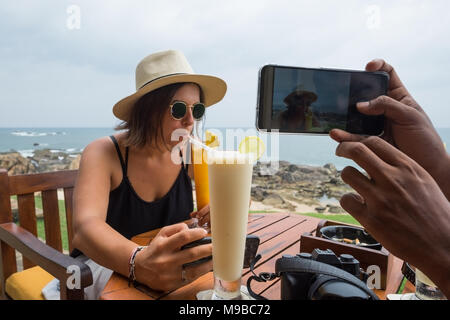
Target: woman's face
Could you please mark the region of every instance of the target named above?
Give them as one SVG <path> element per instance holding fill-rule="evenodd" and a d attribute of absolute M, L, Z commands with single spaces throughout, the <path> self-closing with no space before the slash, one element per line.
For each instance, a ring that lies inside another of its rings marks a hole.
<path fill-rule="evenodd" d="M 174 138 L 175 141 L 172 141 L 172 135 L 174 131 L 178 129 L 183 129 L 190 134 L 192 132 L 194 124 L 194 119 L 192 113 L 192 105 L 196 103 L 200 102 L 200 91 L 199 87 L 195 84 L 188 83 L 182 86 L 174 95 L 170 104 L 174 103 L 176 101 L 181 101 L 185 102 L 188 107 L 185 116 L 180 120 L 176 120 L 172 118 L 170 111 L 170 106 L 168 106 L 163 118 L 162 126 L 164 137 L 166 143 L 170 149 L 180 142 L 179 140 Z M 178 135 L 173 135 L 178 138 L 180 135 L 179 133 Z M 182 133 L 182 130 L 178 131 Z"/>

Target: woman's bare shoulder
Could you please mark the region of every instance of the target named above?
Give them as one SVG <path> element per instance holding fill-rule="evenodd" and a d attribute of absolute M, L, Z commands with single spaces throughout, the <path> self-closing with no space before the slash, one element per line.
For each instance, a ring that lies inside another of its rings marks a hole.
<path fill-rule="evenodd" d="M 84 165 L 86 167 L 97 167 L 98 169 L 102 168 L 107 170 L 111 172 L 114 166 L 117 161 L 117 152 L 113 142 L 111 138 L 107 136 L 108 137 L 102 137 L 95 140 L 88 144 L 84 149 L 82 154 L 80 166 Z M 120 136 L 114 135 L 119 141 Z"/>
<path fill-rule="evenodd" d="M 86 156 L 91 157 L 91 156 L 98 157 L 96 156 L 108 157 L 108 155 L 112 153 L 115 149 L 114 145 L 110 137 L 101 137 L 91 142 L 84 148 L 83 152 L 83 156 L 86 157 Z"/>

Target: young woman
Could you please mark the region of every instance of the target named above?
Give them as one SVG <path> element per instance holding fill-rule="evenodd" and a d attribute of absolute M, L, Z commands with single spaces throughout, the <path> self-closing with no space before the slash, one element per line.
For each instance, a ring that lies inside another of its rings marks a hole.
<path fill-rule="evenodd" d="M 174 289 L 194 280 L 212 269 L 212 261 L 184 268 L 184 264 L 212 255 L 211 244 L 180 251 L 183 245 L 206 236 L 206 231 L 200 228 L 190 228 L 183 222 L 194 215 L 203 223 L 209 219 L 209 206 L 194 213 L 191 181 L 193 168 L 182 161 L 174 161 L 172 150 L 180 141 L 172 141 L 172 133 L 177 130 L 190 133 L 196 121 L 201 120 L 207 107 L 221 100 L 226 93 L 226 83 L 217 77 L 195 74 L 183 54 L 177 51 L 166 51 L 149 55 L 138 64 L 136 71 L 136 92 L 118 102 L 113 109 L 115 116 L 124 121 L 117 128 L 125 130 L 112 136 L 99 139 L 88 145 L 83 152 L 74 193 L 73 244 L 76 249 L 71 255 L 87 262 L 93 272 L 94 285 L 85 290 L 87 298 L 97 298 L 114 270 L 153 289 L 166 291 Z M 136 234 L 163 227 L 156 237 L 143 249 L 130 240 Z M 181 156 L 186 158 L 185 152 L 180 149 Z"/>

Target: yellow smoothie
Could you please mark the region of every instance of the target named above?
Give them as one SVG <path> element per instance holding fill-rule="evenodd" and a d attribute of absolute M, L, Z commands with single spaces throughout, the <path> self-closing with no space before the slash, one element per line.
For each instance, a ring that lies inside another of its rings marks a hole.
<path fill-rule="evenodd" d="M 209 204 L 209 191 L 208 170 L 208 166 L 206 160 L 206 153 L 203 149 L 193 145 L 193 161 L 195 189 L 196 194 L 197 210 L 199 210 L 208 204 Z"/>

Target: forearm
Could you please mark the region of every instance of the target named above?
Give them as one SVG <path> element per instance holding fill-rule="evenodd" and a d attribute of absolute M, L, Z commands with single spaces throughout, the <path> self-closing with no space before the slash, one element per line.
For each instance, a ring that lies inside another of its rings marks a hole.
<path fill-rule="evenodd" d="M 423 231 L 428 233 L 429 243 L 426 247 L 418 248 L 416 249 L 421 253 L 414 265 L 420 269 L 424 273 L 437 285 L 447 298 L 450 298 L 450 218 L 450 206 L 448 205 L 441 209 L 441 219 L 432 219 L 438 217 L 438 214 L 431 214 L 430 218 L 431 224 L 436 226 L 433 229 L 427 228 Z M 423 236 L 426 237 L 425 233 Z"/>
<path fill-rule="evenodd" d="M 446 296 L 447 299 L 450 299 L 450 298 L 447 297 L 450 297 L 450 278 L 449 273 L 450 267 L 449 265 L 445 271 L 444 269 L 444 277 L 441 278 L 443 279 L 438 280 L 438 284 L 437 285 L 440 289 L 442 293 Z"/>
<path fill-rule="evenodd" d="M 433 177 L 448 200 L 450 201 L 450 155 L 448 154 L 447 153 L 443 160 L 439 162 L 439 164 L 436 168 L 435 172 L 430 172 L 430 173 Z"/>
<path fill-rule="evenodd" d="M 422 265 L 417 265 L 418 268 L 430 278 L 447 298 L 450 299 L 450 248 L 442 246 L 440 251 L 434 254 L 430 257 L 428 261 L 425 258 Z"/>
<path fill-rule="evenodd" d="M 112 228 L 104 221 L 97 219 L 91 219 L 83 223 L 76 231 L 74 235 L 73 242 L 74 247 L 80 250 L 87 256 L 99 264 L 107 268 L 115 271 L 127 277 L 128 277 L 128 261 L 133 250 L 137 245 L 124 237 Z"/>

